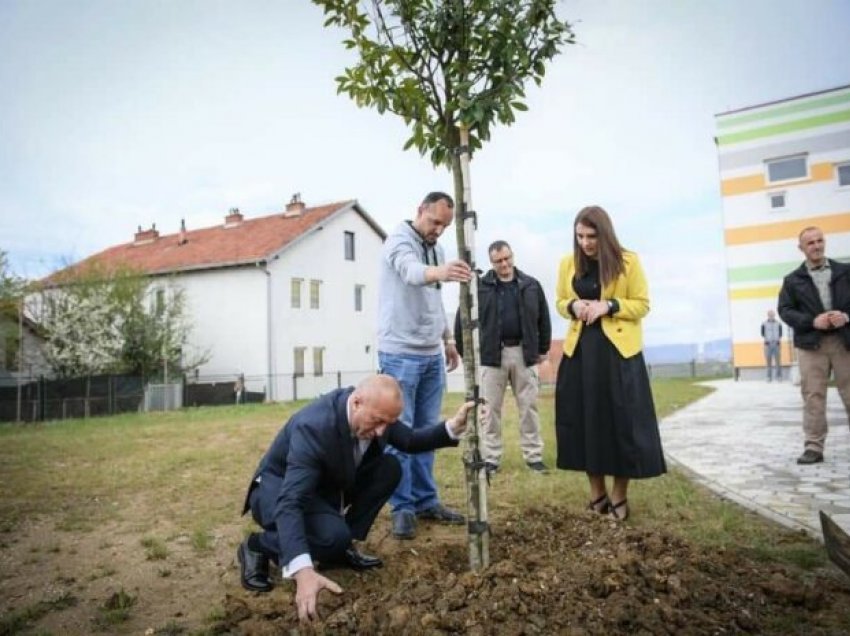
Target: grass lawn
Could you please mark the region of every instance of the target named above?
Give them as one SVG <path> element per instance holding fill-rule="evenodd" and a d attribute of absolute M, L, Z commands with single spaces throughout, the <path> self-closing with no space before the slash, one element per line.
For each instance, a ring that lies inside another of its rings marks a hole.
<path fill-rule="evenodd" d="M 98 581 L 143 568 L 150 570 L 149 587 L 172 580 L 168 600 L 177 607 L 196 605 L 184 610 L 186 618 L 219 611 L 194 600 L 170 598 L 188 585 L 168 577 L 189 574 L 186 563 L 212 563 L 218 573 L 232 570 L 233 549 L 241 535 L 254 528 L 250 518 L 239 518 L 246 485 L 259 459 L 280 426 L 302 403 L 193 408 L 170 413 L 138 414 L 37 424 L 0 426 L 0 558 L 19 569 L 0 574 L 0 597 L 16 585 L 15 575 L 32 582 L 44 568 L 38 564 L 68 563 L 84 550 L 86 536 L 96 556 L 111 549 L 112 557 L 82 563 L 88 570 L 73 583 L 92 599 Z M 759 559 L 813 569 L 827 563 L 822 546 L 803 534 L 790 532 L 710 493 L 675 470 L 660 478 L 634 482 L 629 495 L 633 527 L 668 531 L 713 550 L 734 546 Z M 518 446 L 517 412 L 509 394 L 504 409 L 505 458 L 489 492 L 491 516 L 553 505 L 579 510 L 587 503 L 587 484 L 583 474 L 552 470 L 546 477 L 525 469 Z M 445 503 L 463 509 L 465 499 L 461 448 L 438 451 L 435 471 Z M 660 419 L 712 390 L 689 379 L 657 379 L 652 384 Z M 26 626 L 48 612 L 73 611 L 34 591 L 30 597 L 1 606 L 8 618 Z M 554 466 L 553 394 L 550 388 L 541 394 L 540 409 L 547 465 Z M 123 627 L 141 628 L 174 615 L 162 613 Z M 453 413 L 463 397 L 450 393 L 444 402 L 444 414 Z M 129 602 L 122 605 L 122 621 L 141 611 Z M 55 574 L 45 571 L 44 590 L 56 581 Z M 0 622 L 0 633 L 16 633 L 6 620 Z M 138 593 L 152 608 L 151 590 Z M 122 563 L 129 546 L 136 561 Z M 30 555 L 19 555 L 26 540 Z M 98 587 L 101 596 L 115 590 Z M 123 589 L 112 598 L 123 598 Z"/>

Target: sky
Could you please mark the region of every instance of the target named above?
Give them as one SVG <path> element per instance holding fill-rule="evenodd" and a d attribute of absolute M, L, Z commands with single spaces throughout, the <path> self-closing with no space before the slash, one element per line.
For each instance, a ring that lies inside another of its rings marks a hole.
<path fill-rule="evenodd" d="M 347 96 L 337 95 L 334 78 L 356 59 L 341 45 L 346 32 L 323 26 L 322 10 L 305 0 L 0 0 L 0 245 L 16 274 L 34 279 L 112 245 L 130 241 L 139 225 L 176 233 L 183 218 L 190 229 L 219 224 L 232 206 L 250 218 L 280 211 L 297 191 L 308 206 L 355 198 L 386 231 L 413 214 L 427 191 L 453 189 L 450 174 L 403 146 L 409 134 L 400 118 L 357 107 Z M 639 253 L 649 279 L 652 311 L 643 324 L 646 344 L 697 343 L 730 336 L 714 116 L 722 112 L 848 84 L 850 80 L 850 0 L 583 0 L 558 4 L 558 14 L 572 23 L 578 41 L 549 64 L 542 86 L 528 85 L 528 108 L 511 127 L 494 127 L 491 141 L 474 156 L 471 166 L 473 208 L 478 212 L 477 263 L 487 269 L 486 246 L 496 238 L 510 241 L 519 268 L 539 279 L 553 304 L 558 261 L 572 250 L 572 221 L 580 208 L 597 203 L 611 214 L 620 242 Z M 447 311 L 457 307 L 455 286 L 443 288 Z M 457 254 L 453 229 L 441 239 L 449 255 Z M 553 314 L 556 338 L 566 323 Z"/>

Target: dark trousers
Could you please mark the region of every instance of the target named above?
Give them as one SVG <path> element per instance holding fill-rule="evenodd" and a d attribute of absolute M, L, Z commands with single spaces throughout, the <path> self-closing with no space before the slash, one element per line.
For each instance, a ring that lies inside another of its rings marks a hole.
<path fill-rule="evenodd" d="M 354 487 L 347 493 L 318 494 L 308 501 L 304 510 L 304 522 L 311 558 L 321 563 L 332 563 L 341 561 L 352 540 L 364 540 L 381 509 L 395 489 L 401 478 L 401 469 L 398 461 L 394 456 L 386 454 L 375 454 L 357 468 Z M 277 561 L 279 550 L 279 539 L 274 517 L 274 510 L 283 480 L 264 474 L 261 481 L 253 490 L 250 496 L 250 505 L 253 518 L 264 529 L 259 538 L 263 549 Z"/>

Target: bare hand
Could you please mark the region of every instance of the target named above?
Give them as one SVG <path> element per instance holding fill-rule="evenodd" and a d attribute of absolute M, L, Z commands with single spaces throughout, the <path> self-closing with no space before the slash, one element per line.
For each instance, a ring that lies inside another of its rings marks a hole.
<path fill-rule="evenodd" d="M 447 342 L 445 345 L 446 371 L 450 372 L 456 369 L 460 362 L 460 356 L 455 345 Z"/>
<path fill-rule="evenodd" d="M 474 408 L 476 403 L 473 401 L 468 401 L 461 405 L 455 415 L 446 422 L 455 437 L 459 437 L 466 429 L 467 419 L 470 411 Z M 482 404 L 479 411 L 479 421 L 485 419 L 489 412 L 486 404 Z"/>
<path fill-rule="evenodd" d="M 591 325 L 599 318 L 605 315 L 609 312 L 609 307 L 606 301 L 597 300 L 589 302 L 584 313 L 585 315 L 584 320 L 587 325 Z"/>
<path fill-rule="evenodd" d="M 833 328 L 830 317 L 831 312 L 825 312 L 815 317 L 813 323 L 814 328 L 820 330 L 828 330 Z"/>
<path fill-rule="evenodd" d="M 293 577 L 296 582 L 296 595 L 295 599 L 299 620 L 304 621 L 311 620 L 318 617 L 317 600 L 319 592 L 323 589 L 327 589 L 336 594 L 342 593 L 342 588 L 336 583 L 316 572 L 311 566 L 296 572 Z"/>
<path fill-rule="evenodd" d="M 583 321 L 586 321 L 586 314 L 590 305 L 590 301 L 578 299 L 574 301 L 572 305 L 572 311 L 576 318 Z"/>
<path fill-rule="evenodd" d="M 472 272 L 469 266 L 465 261 L 459 260 L 452 260 L 438 267 L 439 272 L 438 276 L 440 281 L 463 282 L 469 282 L 472 277 Z"/>
<path fill-rule="evenodd" d="M 848 324 L 847 315 L 843 312 L 835 310 L 826 313 L 828 314 L 830 326 L 833 328 L 840 328 Z"/>

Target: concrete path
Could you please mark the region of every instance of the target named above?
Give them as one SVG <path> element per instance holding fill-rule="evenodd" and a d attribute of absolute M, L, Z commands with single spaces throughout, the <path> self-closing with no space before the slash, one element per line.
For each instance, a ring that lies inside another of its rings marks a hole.
<path fill-rule="evenodd" d="M 799 387 L 787 382 L 734 381 L 730 379 L 705 383 L 716 388 L 715 392 L 665 419 L 660 427 L 666 457 L 693 473 L 699 481 L 718 493 L 790 528 L 801 529 L 822 540 L 818 511 L 823 510 L 850 534 L 850 426 L 839 396 L 834 388 L 829 388 L 827 404 L 828 433 L 823 463 L 807 466 L 796 465 L 796 459 L 803 451 L 802 404 Z"/>

